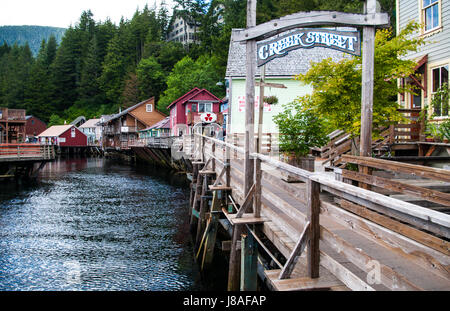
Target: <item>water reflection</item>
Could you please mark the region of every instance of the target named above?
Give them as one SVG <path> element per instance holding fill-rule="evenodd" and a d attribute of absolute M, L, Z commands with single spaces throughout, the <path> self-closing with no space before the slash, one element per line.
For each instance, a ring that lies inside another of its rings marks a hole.
<path fill-rule="evenodd" d="M 19 187 L 4 183 L 0 185 L 0 290 L 202 290 L 197 268 L 193 260 L 187 225 L 186 205 L 188 194 L 186 181 L 172 174 L 157 173 L 150 169 L 128 167 L 99 158 L 72 158 L 48 163 L 41 173 L 37 183 Z"/>

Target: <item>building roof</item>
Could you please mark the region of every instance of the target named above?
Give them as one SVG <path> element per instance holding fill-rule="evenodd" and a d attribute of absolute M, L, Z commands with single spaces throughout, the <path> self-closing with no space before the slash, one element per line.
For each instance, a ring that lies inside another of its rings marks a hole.
<path fill-rule="evenodd" d="M 147 131 L 153 129 L 169 129 L 170 127 L 170 117 L 166 117 L 166 118 L 156 123 L 152 126 L 145 129 L 141 130 L 141 132 L 143 131 Z"/>
<path fill-rule="evenodd" d="M 97 126 L 100 121 L 100 119 L 90 119 L 88 120 L 79 127 L 80 128 L 92 128 Z"/>
<path fill-rule="evenodd" d="M 154 102 L 154 97 L 152 97 L 128 108 L 124 110 L 119 113 L 112 115 L 109 119 L 109 116 L 101 116 L 104 117 L 104 122 L 102 123 L 107 123 L 122 116 L 132 112 L 132 111 L 140 106 L 153 100 Z M 154 107 L 153 111 L 158 113 L 166 117 L 166 115 L 161 112 Z M 145 124 L 145 122 L 144 122 L 134 115 L 132 114 L 133 117 L 139 120 Z"/>
<path fill-rule="evenodd" d="M 78 117 L 69 124 L 71 124 L 77 126 L 77 124 L 81 124 L 80 125 L 86 122 L 86 118 L 84 116 L 80 116 Z"/>
<path fill-rule="evenodd" d="M 52 126 L 47 129 L 43 132 L 38 135 L 38 137 L 55 137 L 59 136 L 71 128 L 76 126 L 70 124 L 68 125 L 58 125 Z"/>
<path fill-rule="evenodd" d="M 196 101 L 195 97 L 205 92 L 207 96 L 214 99 L 213 101 L 219 102 L 223 102 L 213 94 L 207 90 L 205 89 L 200 89 L 196 87 L 191 90 L 179 98 L 174 101 L 167 107 L 168 109 L 172 106 L 181 103 L 183 106 L 186 102 L 191 101 Z M 198 99 L 198 101 L 205 100 L 203 99 Z"/>
<path fill-rule="evenodd" d="M 346 57 L 344 53 L 336 50 L 320 47 L 316 47 L 309 49 L 299 49 L 290 51 L 286 56 L 280 58 L 276 58 L 267 63 L 265 71 L 266 76 L 293 76 L 301 73 L 305 73 L 309 70 L 311 62 L 318 62 L 326 58 L 331 58 L 336 61 Z M 246 45 L 239 42 L 234 42 L 230 40 L 229 52 L 226 73 L 226 77 L 246 77 Z M 339 27 L 338 30 L 354 30 L 353 28 L 343 27 Z M 272 40 L 276 37 L 272 37 L 259 42 L 263 42 Z M 279 36 L 285 35 L 292 31 L 292 30 L 279 34 Z M 256 75 L 259 76 L 260 71 L 256 69 Z M 233 33 L 239 30 L 241 29 L 233 29 Z M 256 51 L 255 53 L 255 60 L 256 58 Z"/>

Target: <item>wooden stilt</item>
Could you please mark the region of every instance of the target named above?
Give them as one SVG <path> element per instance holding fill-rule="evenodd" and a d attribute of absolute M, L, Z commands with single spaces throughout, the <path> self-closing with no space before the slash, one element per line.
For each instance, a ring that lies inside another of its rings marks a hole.
<path fill-rule="evenodd" d="M 218 226 L 219 214 L 221 210 L 220 201 L 218 197 L 218 192 L 214 190 L 209 223 L 209 229 L 207 232 L 202 261 L 201 266 L 201 270 L 203 270 L 209 266 L 212 262 L 214 254 L 214 248 L 216 240 Z"/>
<path fill-rule="evenodd" d="M 252 234 L 245 234 L 241 236 L 241 274 L 240 291 L 256 291 L 257 287 L 257 242 L 254 238 Z"/>
<path fill-rule="evenodd" d="M 204 230 L 206 223 L 205 213 L 206 213 L 208 205 L 208 199 L 205 197 L 208 191 L 209 177 L 208 175 L 205 175 L 203 179 L 203 183 L 202 187 L 201 192 L 200 202 L 199 217 L 197 225 L 196 244 L 195 250 L 196 248 L 197 250 L 200 246 L 200 241 L 202 233 Z"/>

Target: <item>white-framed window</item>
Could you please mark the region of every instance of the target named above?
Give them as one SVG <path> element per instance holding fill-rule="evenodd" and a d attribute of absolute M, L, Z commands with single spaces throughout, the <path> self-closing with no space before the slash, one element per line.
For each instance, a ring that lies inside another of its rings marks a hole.
<path fill-rule="evenodd" d="M 421 16 L 422 22 L 424 25 L 424 29 L 422 31 L 427 32 L 439 27 L 440 25 L 440 4 L 441 0 L 419 0 L 421 3 Z"/>
<path fill-rule="evenodd" d="M 76 133 L 75 128 L 72 128 L 71 131 L 71 137 L 74 138 L 76 137 Z"/>
<path fill-rule="evenodd" d="M 449 65 L 442 66 L 436 67 L 431 70 L 432 78 L 432 92 L 431 97 L 433 98 L 441 86 L 446 85 L 448 88 L 449 78 Z M 439 105 L 434 105 L 433 110 L 434 114 L 438 117 L 443 116 L 449 116 L 448 104 L 442 103 Z"/>
<path fill-rule="evenodd" d="M 198 106 L 198 111 L 199 113 L 208 112 L 212 112 L 212 103 L 199 103 Z"/>
<path fill-rule="evenodd" d="M 151 104 L 147 104 L 146 107 L 146 112 L 152 112 L 153 110 L 153 105 Z"/>

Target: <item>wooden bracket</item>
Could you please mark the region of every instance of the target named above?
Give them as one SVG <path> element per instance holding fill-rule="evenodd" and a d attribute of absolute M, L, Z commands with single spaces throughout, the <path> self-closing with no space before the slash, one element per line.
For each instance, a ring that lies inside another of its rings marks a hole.
<path fill-rule="evenodd" d="M 309 234 L 308 234 L 310 227 L 310 222 L 307 222 L 301 234 L 299 239 L 296 244 L 291 254 L 281 272 L 278 278 L 280 280 L 289 278 L 298 260 L 305 248 L 308 242 L 309 238 Z"/>

